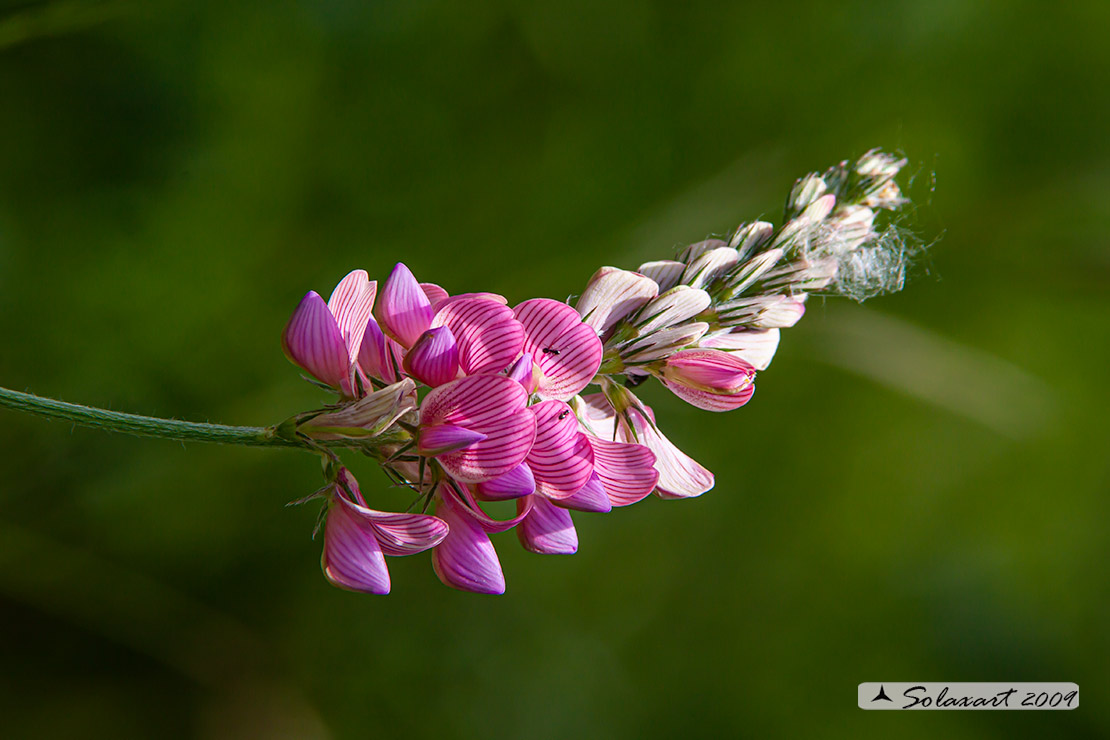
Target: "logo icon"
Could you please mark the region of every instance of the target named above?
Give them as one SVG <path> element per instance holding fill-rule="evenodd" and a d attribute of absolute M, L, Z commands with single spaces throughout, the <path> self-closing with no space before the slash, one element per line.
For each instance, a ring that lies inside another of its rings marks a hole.
<path fill-rule="evenodd" d="M 889 702 L 894 701 L 886 695 L 885 690 L 885 686 L 880 685 L 880 690 L 878 694 L 871 702 L 882 700 Z"/>

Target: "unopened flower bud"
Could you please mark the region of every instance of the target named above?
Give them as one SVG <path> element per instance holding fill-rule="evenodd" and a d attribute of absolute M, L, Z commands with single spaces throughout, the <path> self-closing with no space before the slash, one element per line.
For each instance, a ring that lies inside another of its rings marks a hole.
<path fill-rule="evenodd" d="M 755 370 L 752 365 L 736 356 L 725 351 L 696 349 L 681 351 L 669 357 L 654 371 L 667 388 L 689 403 L 703 409 L 715 411 L 724 411 L 739 407 L 751 399 Z"/>

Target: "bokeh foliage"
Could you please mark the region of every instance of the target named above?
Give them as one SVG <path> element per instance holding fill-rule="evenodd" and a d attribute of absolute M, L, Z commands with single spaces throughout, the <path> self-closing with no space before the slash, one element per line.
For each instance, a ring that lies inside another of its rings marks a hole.
<path fill-rule="evenodd" d="M 579 516 L 580 554 L 570 558 L 532 556 L 497 538 L 510 588 L 501 599 L 455 593 L 439 585 L 425 556 L 393 561 L 394 595 L 364 598 L 329 588 L 319 573 L 313 509 L 281 507 L 318 486 L 317 464 L 303 453 L 137 441 L 0 413 L 0 734 L 4 737 L 862 737 L 1099 737 L 1109 734 L 1110 597 L 1107 403 L 1110 152 L 1104 124 L 1110 119 L 1110 4 L 1099 2 L 634 3 L 630 2 L 101 2 L 0 3 L 0 385 L 114 408 L 224 423 L 271 424 L 322 399 L 281 356 L 277 334 L 305 289 L 327 290 L 353 266 L 383 277 L 397 259 L 452 291 L 492 290 L 516 300 L 574 294 L 600 263 L 629 267 L 762 214 L 776 219 L 793 178 L 874 146 L 903 151 L 912 161 L 913 228 L 935 244 L 905 293 L 859 306 L 818 300 L 784 344 L 749 407 L 715 416 L 649 393 L 670 436 L 718 474 L 718 488 L 697 501 L 647 503 L 606 516 Z M 857 682 L 879 680 L 1078 681 L 1089 699 L 1071 713 L 863 713 L 853 705 Z M 352 464 L 383 506 L 403 501 L 368 464 Z"/>

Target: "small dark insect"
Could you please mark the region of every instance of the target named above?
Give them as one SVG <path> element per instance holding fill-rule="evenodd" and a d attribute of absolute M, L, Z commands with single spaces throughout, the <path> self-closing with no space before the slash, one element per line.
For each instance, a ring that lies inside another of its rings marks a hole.
<path fill-rule="evenodd" d="M 565 410 L 559 415 L 558 420 L 563 420 L 569 415 L 570 411 L 569 410 Z"/>
<path fill-rule="evenodd" d="M 541 349 L 544 354 L 557 355 L 561 354 L 559 350 L 552 348 L 549 347 Z"/>

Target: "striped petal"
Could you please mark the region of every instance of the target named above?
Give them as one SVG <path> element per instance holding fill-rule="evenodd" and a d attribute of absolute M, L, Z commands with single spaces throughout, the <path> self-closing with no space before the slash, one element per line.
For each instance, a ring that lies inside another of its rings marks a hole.
<path fill-rule="evenodd" d="M 563 303 L 549 299 L 540 298 L 526 301 L 516 306 L 514 310 L 517 319 L 523 327 L 525 332 L 524 351 L 538 357 L 550 344 L 582 322 L 581 317 L 575 309 Z"/>
<path fill-rule="evenodd" d="M 404 556 L 419 553 L 436 546 L 446 537 L 448 529 L 446 523 L 434 516 L 418 514 L 383 512 L 368 508 L 355 480 L 346 469 L 340 471 L 339 480 L 354 499 L 348 498 L 340 487 L 336 499 L 353 514 L 368 522 L 373 528 L 382 552 L 389 556 Z"/>
<path fill-rule="evenodd" d="M 643 499 L 655 489 L 659 478 L 659 472 L 655 469 L 656 455 L 645 445 L 613 441 L 587 436 L 593 449 L 594 457 L 594 469 L 612 506 L 625 506 L 633 504 Z"/>
<path fill-rule="evenodd" d="M 707 253 L 716 249 L 728 246 L 723 240 L 714 238 L 701 241 L 687 246 L 679 255 L 678 260 L 685 265 L 689 265 L 700 258 Z"/>
<path fill-rule="evenodd" d="M 516 319 L 513 311 L 505 305 L 489 299 L 478 297 L 456 297 L 442 306 L 433 319 L 432 327 L 444 326 L 450 329 L 458 343 L 459 359 L 463 372 L 467 375 L 501 372 L 521 353 L 524 342 L 524 328 Z"/>
<path fill-rule="evenodd" d="M 480 498 L 487 500 L 504 500 L 517 498 L 531 494 L 535 491 L 536 485 L 535 478 L 528 464 L 521 464 L 512 470 L 500 476 L 477 484 L 475 489 Z"/>
<path fill-rule="evenodd" d="M 458 375 L 460 364 L 460 349 L 450 328 L 439 326 L 425 331 L 405 356 L 403 366 L 406 373 L 429 387 L 436 387 L 454 380 Z"/>
<path fill-rule="evenodd" d="M 420 287 L 429 301 L 434 311 L 444 302 L 449 298 L 449 294 L 445 289 L 438 285 L 433 283 L 420 283 Z"/>
<path fill-rule="evenodd" d="M 467 486 L 459 486 L 457 490 L 462 498 L 456 500 L 476 522 L 488 533 L 501 533 L 513 528 L 527 517 L 531 509 L 534 496 L 527 496 L 522 499 L 524 505 L 519 507 L 516 515 L 507 519 L 495 519 L 482 510 Z"/>
<path fill-rule="evenodd" d="M 719 246 L 706 252 L 691 262 L 683 274 L 680 282 L 695 288 L 702 288 L 709 285 L 719 276 L 725 273 L 739 262 L 739 253 L 735 249 L 725 246 Z"/>
<path fill-rule="evenodd" d="M 348 274 L 335 288 L 328 301 L 328 307 L 335 318 L 341 334 L 348 348 L 348 356 L 353 359 L 358 357 L 366 326 L 370 318 L 377 291 L 377 281 L 368 281 L 368 274 L 363 270 L 355 270 Z"/>
<path fill-rule="evenodd" d="M 437 310 L 455 301 L 467 299 L 477 299 L 490 300 L 503 305 L 507 305 L 507 300 L 504 296 L 497 294 L 485 292 L 471 292 L 449 297 L 443 302 L 436 305 Z"/>
<path fill-rule="evenodd" d="M 375 308 L 375 314 L 384 332 L 404 347 L 411 347 L 430 325 L 433 316 L 432 303 L 409 269 L 402 263 L 398 263 L 383 286 L 380 300 Z"/>
<path fill-rule="evenodd" d="M 549 343 L 536 358 L 536 364 L 540 372 L 536 391 L 543 397 L 565 401 L 578 393 L 592 381 L 601 364 L 604 350 L 600 339 L 592 328 L 583 323 L 579 324 Z"/>
<path fill-rule="evenodd" d="M 442 455 L 437 458 L 444 469 L 455 479 L 468 483 L 479 483 L 505 474 L 523 462 L 533 443 L 536 427 L 535 418 L 525 406 L 527 394 L 520 384 L 504 376 L 480 375 L 461 379 L 435 389 L 425 398 L 421 411 L 421 426 L 426 427 L 447 423 L 485 434 L 486 438 L 462 450 Z"/>
<path fill-rule="evenodd" d="M 395 359 L 395 354 L 391 351 L 390 344 L 396 346 L 395 342 L 384 335 L 375 319 L 371 317 L 368 321 L 358 355 L 358 364 L 363 373 L 391 384 L 399 380 Z"/>
<path fill-rule="evenodd" d="M 611 267 L 602 267 L 592 277 L 577 302 L 576 307 L 584 322 L 592 327 L 602 336 L 619 321 L 631 314 L 657 295 L 659 287 L 654 280 L 638 273 Z"/>
<path fill-rule="evenodd" d="M 407 378 L 370 394 L 355 403 L 349 404 L 334 412 L 318 415 L 298 426 L 298 431 L 314 439 L 327 440 L 375 437 L 390 427 L 402 416 L 415 410 L 417 406 L 416 388 L 412 380 Z"/>
<path fill-rule="evenodd" d="M 721 394 L 732 394 L 750 385 L 755 375 L 754 367 L 736 355 L 719 350 L 707 349 L 681 350 L 665 360 L 661 373 L 663 380 L 680 384 L 693 388 Z"/>
<path fill-rule="evenodd" d="M 634 340 L 620 348 L 621 354 L 626 363 L 644 363 L 660 359 L 697 342 L 709 329 L 709 324 L 702 322 L 692 322 L 687 324 L 657 331 Z"/>
<path fill-rule="evenodd" d="M 635 441 L 649 448 L 656 456 L 655 467 L 659 474 L 656 491 L 659 496 L 666 499 L 685 498 L 699 496 L 712 488 L 715 482 L 713 474 L 684 453 L 666 438 L 650 420 L 642 416 L 636 411 L 630 409 L 629 414 L 635 433 Z M 629 437 L 627 429 L 623 436 Z"/>
<path fill-rule="evenodd" d="M 572 495 L 552 502 L 562 508 L 594 513 L 606 513 L 612 510 L 612 504 L 599 475 L 595 471 L 585 485 Z"/>
<path fill-rule="evenodd" d="M 516 529 L 520 542 L 525 549 L 538 554 L 574 554 L 578 547 L 578 539 L 569 511 L 555 506 L 541 497 L 533 497 L 533 505 L 529 514 Z M 524 502 L 520 501 L 517 507 L 522 507 Z"/>
<path fill-rule="evenodd" d="M 340 389 L 347 395 L 351 395 L 350 374 L 350 361 L 347 348 L 333 315 L 324 301 L 317 293 L 310 291 L 301 301 L 282 333 L 282 344 L 285 354 L 291 361 L 328 386 Z"/>
<path fill-rule="evenodd" d="M 658 284 L 660 293 L 676 286 L 686 267 L 685 263 L 672 260 L 664 260 L 643 263 L 636 271 L 653 280 Z"/>
<path fill-rule="evenodd" d="M 712 301 L 708 293 L 702 290 L 683 285 L 670 290 L 649 302 L 640 312 L 635 323 L 641 335 L 647 334 L 679 324 L 694 317 L 709 307 Z"/>
<path fill-rule="evenodd" d="M 334 585 L 348 590 L 376 594 L 387 594 L 390 590 L 390 580 L 383 552 L 378 540 L 376 531 L 368 520 L 360 516 L 338 500 L 333 500 L 329 507 L 325 528 L 324 543 L 321 565 L 326 578 Z"/>
<path fill-rule="evenodd" d="M 490 594 L 502 594 L 505 590 L 504 576 L 495 550 L 486 532 L 462 507 L 451 494 L 441 494 L 436 514 L 450 527 L 447 536 L 433 551 L 432 560 L 435 573 L 445 585 L 465 591 Z"/>
<path fill-rule="evenodd" d="M 698 408 L 709 411 L 720 412 L 730 411 L 746 404 L 751 399 L 755 388 L 753 383 L 738 391 L 727 394 L 716 393 L 695 388 L 663 379 L 663 384 L 673 393 L 684 401 Z"/>
<path fill-rule="evenodd" d="M 774 231 L 774 227 L 772 223 L 761 221 L 748 224 L 742 224 L 733 235 L 728 245 L 737 249 L 742 259 L 748 258 L 769 241 Z"/>
<path fill-rule="evenodd" d="M 536 493 L 547 498 L 560 499 L 573 495 L 587 483 L 592 473 L 593 465 L 592 450 L 584 435 L 580 433 L 577 420 L 569 406 L 564 402 L 552 400 L 533 405 L 529 410 L 535 416 L 537 427 L 535 442 L 526 459 L 536 481 Z"/>
<path fill-rule="evenodd" d="M 699 346 L 732 352 L 749 363 L 758 371 L 765 370 L 769 366 L 778 347 L 780 339 L 780 329 L 774 328 L 762 330 L 735 330 L 704 338 L 699 342 Z"/>

